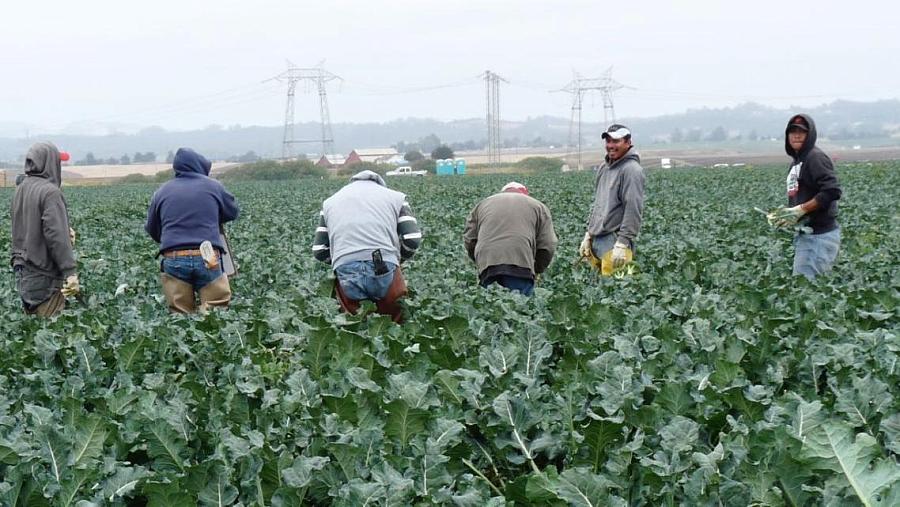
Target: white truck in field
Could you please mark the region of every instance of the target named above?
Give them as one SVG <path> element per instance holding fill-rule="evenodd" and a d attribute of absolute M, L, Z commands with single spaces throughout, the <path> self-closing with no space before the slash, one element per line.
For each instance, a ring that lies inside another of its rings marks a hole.
<path fill-rule="evenodd" d="M 398 168 L 395 170 L 386 172 L 385 175 L 388 176 L 425 176 L 428 172 L 424 170 L 414 170 L 409 166 L 403 166 Z"/>

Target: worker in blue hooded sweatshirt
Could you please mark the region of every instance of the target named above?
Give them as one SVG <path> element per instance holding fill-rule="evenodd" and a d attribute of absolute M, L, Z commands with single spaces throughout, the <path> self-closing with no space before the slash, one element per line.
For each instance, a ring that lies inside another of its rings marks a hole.
<path fill-rule="evenodd" d="M 170 311 L 190 314 L 196 310 L 195 293 L 199 293 L 200 310 L 204 311 L 210 306 L 227 306 L 231 298 L 229 281 L 222 268 L 221 257 L 226 247 L 221 241 L 220 225 L 238 218 L 239 209 L 234 197 L 220 182 L 209 177 L 211 162 L 190 148 L 180 148 L 176 153 L 173 164 L 175 178 L 167 182 L 155 192 L 150 202 L 145 230 L 160 245 L 159 254 L 163 257 L 161 263 L 161 283 Z"/>

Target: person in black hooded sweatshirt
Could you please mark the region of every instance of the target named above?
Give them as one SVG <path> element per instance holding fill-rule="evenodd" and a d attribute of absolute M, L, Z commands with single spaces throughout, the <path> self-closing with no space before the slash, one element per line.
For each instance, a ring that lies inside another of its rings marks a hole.
<path fill-rule="evenodd" d="M 778 218 L 776 225 L 782 227 L 792 227 L 798 224 L 805 226 L 805 231 L 798 230 L 793 241 L 795 249 L 793 275 L 802 275 L 811 280 L 816 276 L 830 270 L 836 260 L 840 245 L 841 233 L 837 220 L 837 202 L 841 196 L 841 189 L 836 176 L 832 159 L 816 146 L 817 133 L 815 123 L 807 114 L 795 114 L 789 121 L 785 131 L 785 148 L 792 161 L 787 178 L 787 190 L 788 206 L 776 210 Z"/>

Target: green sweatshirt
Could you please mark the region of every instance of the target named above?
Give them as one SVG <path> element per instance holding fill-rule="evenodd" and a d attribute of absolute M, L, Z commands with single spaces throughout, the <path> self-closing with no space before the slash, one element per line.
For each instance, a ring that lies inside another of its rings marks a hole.
<path fill-rule="evenodd" d="M 510 265 L 528 269 L 532 275 L 541 273 L 548 267 L 552 259 L 558 242 L 549 209 L 541 202 L 529 196 L 514 192 L 503 192 L 491 196 L 478 203 L 467 218 L 464 236 L 464 244 L 470 258 L 475 261 L 479 274 L 491 266 Z"/>

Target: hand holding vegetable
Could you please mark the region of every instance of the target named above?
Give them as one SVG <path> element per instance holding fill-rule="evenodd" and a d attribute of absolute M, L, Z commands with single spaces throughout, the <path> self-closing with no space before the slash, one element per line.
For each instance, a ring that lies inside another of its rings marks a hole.
<path fill-rule="evenodd" d="M 80 287 L 79 280 L 77 274 L 74 274 L 67 277 L 61 291 L 64 296 L 68 297 L 76 295 L 80 292 Z"/>
<path fill-rule="evenodd" d="M 770 219 L 770 224 L 773 220 L 776 227 L 789 227 L 797 224 L 806 213 L 801 204 L 793 207 L 782 207 L 778 208 L 771 213 L 775 216 Z"/>
<path fill-rule="evenodd" d="M 579 256 L 586 258 L 590 258 L 593 254 L 592 255 L 591 239 L 590 235 L 587 231 L 579 247 Z"/>

